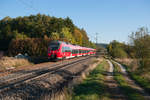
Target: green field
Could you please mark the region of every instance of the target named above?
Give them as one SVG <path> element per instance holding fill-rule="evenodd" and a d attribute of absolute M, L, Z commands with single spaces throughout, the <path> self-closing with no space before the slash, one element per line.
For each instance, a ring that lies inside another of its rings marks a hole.
<path fill-rule="evenodd" d="M 72 100 L 109 100 L 109 98 L 110 94 L 107 92 L 106 88 L 107 88 L 104 83 L 105 77 L 102 73 L 105 73 L 103 72 L 107 71 L 108 67 L 108 63 L 105 61 L 102 62 L 102 63 L 98 65 L 96 69 L 94 69 L 86 79 L 80 84 L 74 87 L 73 91 Z"/>

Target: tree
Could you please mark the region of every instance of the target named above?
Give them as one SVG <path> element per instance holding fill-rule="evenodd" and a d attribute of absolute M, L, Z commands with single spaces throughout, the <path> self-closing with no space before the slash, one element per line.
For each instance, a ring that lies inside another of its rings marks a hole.
<path fill-rule="evenodd" d="M 108 52 L 112 57 L 117 58 L 127 58 L 128 56 L 126 51 L 125 50 L 124 45 L 126 44 L 122 43 L 119 43 L 119 42 L 115 40 L 113 41 L 109 44 L 107 48 Z"/>
<path fill-rule="evenodd" d="M 50 38 L 54 40 L 59 40 L 59 34 L 57 32 L 53 32 L 53 34 L 52 32 Z"/>
<path fill-rule="evenodd" d="M 135 53 L 135 57 L 138 59 L 140 64 L 140 68 L 144 70 L 148 70 L 146 69 L 150 70 L 150 48 L 149 43 L 150 45 L 150 35 L 148 33 L 148 29 L 144 27 L 140 28 L 139 27 L 138 31 L 134 32 L 133 31 L 131 37 L 130 35 L 131 43 L 131 44 L 134 48 L 133 49 Z"/>
<path fill-rule="evenodd" d="M 132 35 L 130 37 L 132 44 L 134 47 L 136 53 L 136 57 L 139 58 L 150 58 L 150 45 L 149 47 L 150 41 L 150 35 L 148 33 L 148 29 L 143 27 L 141 28 L 137 31 L 132 33 Z"/>
<path fill-rule="evenodd" d="M 60 36 L 64 39 L 69 40 L 67 41 L 74 44 L 75 42 L 75 40 L 71 33 L 69 28 L 65 27 L 63 28 L 62 29 L 62 30 L 60 34 Z"/>

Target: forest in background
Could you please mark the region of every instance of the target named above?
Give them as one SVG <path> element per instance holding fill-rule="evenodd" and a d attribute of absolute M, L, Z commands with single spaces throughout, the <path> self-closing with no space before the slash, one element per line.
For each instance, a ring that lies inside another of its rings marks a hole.
<path fill-rule="evenodd" d="M 81 29 L 74 25 L 72 21 L 69 17 L 65 18 L 58 18 L 45 15 L 37 14 L 38 15 L 33 15 L 21 17 L 14 18 L 6 17 L 1 20 L 0 21 L 0 50 L 5 51 L 7 51 L 7 53 L 9 56 L 13 56 L 19 53 L 20 53 L 24 54 L 27 53 L 31 56 L 46 56 L 47 52 L 47 47 L 50 41 L 53 40 L 59 40 L 82 46 L 95 48 L 95 46 L 89 39 L 86 32 L 83 28 Z"/>

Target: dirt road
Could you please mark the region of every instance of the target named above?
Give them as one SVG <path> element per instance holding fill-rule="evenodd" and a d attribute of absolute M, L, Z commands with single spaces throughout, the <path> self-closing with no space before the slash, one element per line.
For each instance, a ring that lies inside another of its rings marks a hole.
<path fill-rule="evenodd" d="M 105 83 L 108 87 L 108 91 L 110 92 L 111 96 L 111 100 L 126 100 L 126 98 L 123 94 L 118 86 L 117 82 L 114 80 L 113 72 L 114 70 L 113 64 L 108 60 L 106 61 L 108 62 L 110 67 L 109 68 L 109 72 L 107 76 L 106 77 Z"/>

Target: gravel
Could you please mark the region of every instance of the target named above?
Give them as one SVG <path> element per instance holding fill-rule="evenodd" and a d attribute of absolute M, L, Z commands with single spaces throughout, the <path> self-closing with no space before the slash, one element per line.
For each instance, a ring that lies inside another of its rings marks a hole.
<path fill-rule="evenodd" d="M 47 76 L 24 83 L 16 87 L 11 87 L 11 89 L 7 91 L 2 92 L 0 96 L 0 99 L 3 100 L 35 100 L 39 100 L 44 98 L 46 100 L 51 100 L 49 99 L 53 97 L 51 96 L 58 96 L 54 94 L 56 94 L 62 91 L 64 87 L 67 87 L 69 83 L 73 80 L 73 78 L 79 74 L 87 68 L 88 68 L 88 66 L 94 59 L 95 58 L 90 58 L 85 61 L 81 63 L 81 62 L 77 64 L 71 66 L 60 70 L 52 74 L 48 74 Z M 12 77 L 14 76 L 9 76 L 9 78 Z M 17 75 L 16 73 L 15 75 Z"/>

